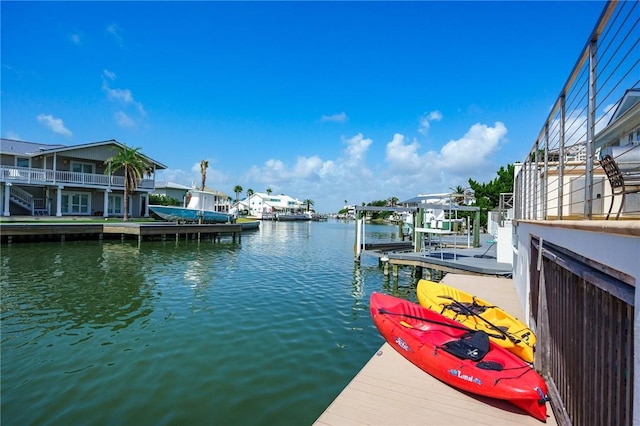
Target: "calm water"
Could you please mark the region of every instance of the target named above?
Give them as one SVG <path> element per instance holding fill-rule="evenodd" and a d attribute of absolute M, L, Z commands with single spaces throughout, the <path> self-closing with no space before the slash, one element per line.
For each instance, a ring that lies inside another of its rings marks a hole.
<path fill-rule="evenodd" d="M 330 221 L 298 223 L 264 222 L 259 231 L 245 233 L 240 244 L 201 242 L 143 242 L 140 248 L 132 241 L 95 241 L 59 243 L 17 244 L 1 247 L 1 419 L 3 425 L 148 424 L 311 425 L 383 343 L 368 313 L 368 296 L 376 290 L 411 298 L 415 287 L 409 270 L 402 270 L 399 279 L 385 278 L 375 259 L 365 257 L 360 268 L 353 263 L 354 224 Z M 397 226 L 367 226 L 367 241 L 398 239 Z"/>

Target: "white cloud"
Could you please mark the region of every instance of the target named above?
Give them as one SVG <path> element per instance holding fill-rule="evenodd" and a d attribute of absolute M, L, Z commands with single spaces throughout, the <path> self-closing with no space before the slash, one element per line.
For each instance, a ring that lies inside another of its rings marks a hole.
<path fill-rule="evenodd" d="M 105 90 L 109 99 L 112 100 L 117 100 L 123 103 L 133 103 L 135 102 L 131 93 L 130 89 L 111 89 L 106 85 Z"/>
<path fill-rule="evenodd" d="M 202 159 L 208 161 L 209 166 L 206 171 L 206 178 L 205 185 L 210 188 L 216 189 L 222 192 L 225 192 L 225 184 L 228 183 L 228 177 L 221 171 L 214 167 L 216 160 L 211 158 Z M 194 184 L 200 188 L 202 179 L 200 161 L 196 161 L 192 166 L 189 173 L 190 181 L 184 184 L 190 186 Z"/>
<path fill-rule="evenodd" d="M 126 113 L 122 111 L 117 111 L 114 115 L 115 120 L 117 124 L 121 127 L 125 127 L 130 128 L 135 127 L 135 122 L 129 117 L 128 117 Z"/>
<path fill-rule="evenodd" d="M 470 174 L 476 167 L 490 163 L 491 156 L 498 148 L 501 141 L 503 141 L 507 133 L 507 129 L 504 124 L 500 122 L 496 122 L 494 127 L 490 127 L 484 124 L 474 124 L 461 139 L 448 141 L 441 149 L 439 155 L 439 164 L 442 169 L 454 172 L 465 172 Z"/>
<path fill-rule="evenodd" d="M 64 123 L 62 119 L 56 118 L 51 115 L 43 114 L 39 114 L 37 117 L 38 122 L 43 124 L 52 131 L 59 134 L 70 137 L 72 136 L 72 132 L 64 126 Z"/>
<path fill-rule="evenodd" d="M 392 140 L 387 145 L 385 158 L 389 166 L 392 170 L 414 173 L 424 167 L 424 162 L 418 153 L 418 150 L 420 146 L 418 142 L 414 140 L 411 144 L 405 144 L 403 135 L 399 134 L 395 134 Z"/>
<path fill-rule="evenodd" d="M 131 90 L 129 89 L 111 88 L 109 84 L 108 80 L 113 81 L 117 78 L 114 72 L 104 69 L 102 75 L 102 88 L 105 92 L 109 100 L 119 104 L 125 108 L 132 107 L 136 109 L 138 114 L 142 117 L 146 116 L 146 112 L 142 104 L 135 100 Z M 120 110 L 115 113 L 114 116 L 118 125 L 122 127 L 128 127 L 130 128 L 135 126 L 135 120 L 132 118 L 130 113 L 128 114 L 124 111 Z"/>
<path fill-rule="evenodd" d="M 430 126 L 431 121 L 441 121 L 443 117 L 441 111 L 435 110 L 425 114 L 419 118 L 419 125 L 418 132 L 426 136 L 428 133 Z"/>
<path fill-rule="evenodd" d="M 462 137 L 450 140 L 438 150 L 426 151 L 415 138 L 396 133 L 384 147 L 383 159 L 375 157 L 374 141 L 361 133 L 340 139 L 345 148 L 337 158 L 323 159 L 319 156 L 300 156 L 288 161 L 272 158 L 259 165 L 250 165 L 245 174 L 232 176 L 210 168 L 207 175 L 207 186 L 231 194 L 233 187 L 239 184 L 246 190 L 250 188 L 257 192 L 263 192 L 270 187 L 274 194 L 286 194 L 299 199 L 311 198 L 320 212 L 334 212 L 341 208 L 345 199 L 351 204 L 359 204 L 395 196 L 402 200 L 420 193 L 444 192 L 457 185 L 466 186 L 469 177 L 484 183 L 493 178 L 498 167 L 495 153 L 506 140 L 507 130 L 504 124 L 497 122 L 492 126 L 478 123 L 470 127 Z M 159 172 L 159 180 L 169 180 L 189 186 L 193 183 L 199 184 L 200 175 L 199 162 L 193 164 L 192 171 L 180 172 L 175 170 Z"/>
<path fill-rule="evenodd" d="M 156 183 L 165 182 L 170 182 L 179 183 L 183 185 L 191 187 L 192 184 L 196 184 L 195 176 L 191 173 L 181 169 L 172 169 L 168 168 L 170 169 L 158 170 L 156 173 Z M 200 180 L 198 171 L 198 182 Z"/>
<path fill-rule="evenodd" d="M 108 25 L 106 29 L 107 33 L 111 35 L 118 43 L 118 44 L 122 45 L 123 41 L 122 34 L 121 36 L 122 30 L 117 24 L 113 23 L 113 24 Z"/>
<path fill-rule="evenodd" d="M 345 123 L 348 119 L 348 118 L 345 112 L 341 112 L 341 113 L 330 115 L 324 115 L 321 117 L 321 121 L 324 122 L 334 122 Z"/>
<path fill-rule="evenodd" d="M 115 73 L 106 69 L 104 69 L 103 72 L 103 76 L 109 79 L 110 80 L 115 80 L 117 76 L 116 75 Z"/>
<path fill-rule="evenodd" d="M 350 166 L 356 166 L 360 164 L 364 163 L 366 154 L 369 148 L 372 143 L 371 139 L 363 137 L 362 133 L 358 133 L 358 134 L 350 138 L 342 138 L 343 143 L 347 144 L 346 152 L 347 156 L 345 163 Z"/>
<path fill-rule="evenodd" d="M 69 35 L 69 39 L 72 44 L 79 45 L 81 44 L 81 38 L 80 34 L 76 33 Z"/>

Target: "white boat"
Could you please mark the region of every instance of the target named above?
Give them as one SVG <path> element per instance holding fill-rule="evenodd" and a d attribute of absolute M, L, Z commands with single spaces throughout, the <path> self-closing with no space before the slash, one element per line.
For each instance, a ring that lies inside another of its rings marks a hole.
<path fill-rule="evenodd" d="M 276 217 L 278 221 L 309 221 L 313 218 L 311 212 L 282 212 L 280 213 L 276 213 Z"/>

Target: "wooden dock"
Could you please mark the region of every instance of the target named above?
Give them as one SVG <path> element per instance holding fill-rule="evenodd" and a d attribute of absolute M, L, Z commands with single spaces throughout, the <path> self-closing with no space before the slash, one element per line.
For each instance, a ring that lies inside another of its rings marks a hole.
<path fill-rule="evenodd" d="M 424 372 L 400 355 L 386 342 L 317 420 L 313 425 L 320 426 L 371 425 L 444 425 L 448 426 L 489 425 L 540 425 L 540 422 L 507 402 L 462 392 L 436 379 Z M 511 279 L 449 274 L 442 281 L 492 302 L 522 319 L 523 315 Z M 548 402 L 547 403 L 548 425 L 558 425 Z"/>
<path fill-rule="evenodd" d="M 491 234 L 480 235 L 481 247 L 469 247 L 459 240 L 455 242 L 452 238 L 445 239 L 446 243 L 428 251 L 415 251 L 411 242 L 376 243 L 363 245 L 362 250 L 362 256 L 373 256 L 379 258 L 386 257 L 391 274 L 397 276 L 399 266 L 408 266 L 436 271 L 444 273 L 487 276 L 511 277 L 513 268 L 511 264 L 498 262 L 495 253 L 496 249 L 495 242 L 490 242 Z"/>
<path fill-rule="evenodd" d="M 11 243 L 21 241 L 63 241 L 70 239 L 100 240 L 104 238 L 135 238 L 140 242 L 146 239 L 174 239 L 179 242 L 180 238 L 193 239 L 211 239 L 218 242 L 222 236 L 230 236 L 233 241 L 239 240 L 242 230 L 242 224 L 180 224 L 160 222 L 119 222 L 113 223 L 96 221 L 94 222 L 70 223 L 57 223 L 53 222 L 43 223 L 32 222 L 16 223 L 0 223 L 0 235 L 2 243 Z"/>

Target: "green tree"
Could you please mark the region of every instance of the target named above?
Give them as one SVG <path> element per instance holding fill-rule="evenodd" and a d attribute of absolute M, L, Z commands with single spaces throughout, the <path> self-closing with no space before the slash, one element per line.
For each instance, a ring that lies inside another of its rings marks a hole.
<path fill-rule="evenodd" d="M 239 200 L 239 195 L 243 190 L 242 186 L 238 185 L 236 185 L 233 190 L 235 194 L 236 198 L 236 202 L 240 201 Z"/>
<path fill-rule="evenodd" d="M 253 195 L 254 193 L 253 189 L 249 188 L 250 189 L 247 189 L 246 193 L 247 197 L 249 197 Z"/>
<path fill-rule="evenodd" d="M 372 221 L 383 220 L 388 218 L 392 215 L 390 211 L 374 211 L 366 213 L 371 219 Z M 390 206 L 389 200 L 376 200 L 366 204 L 367 206 L 380 207 L 386 207 Z M 363 205 L 364 207 L 364 202 Z"/>
<path fill-rule="evenodd" d="M 209 165 L 208 161 L 203 159 L 200 163 L 201 177 L 201 189 L 203 192 L 205 188 L 206 176 L 206 171 Z"/>
<path fill-rule="evenodd" d="M 122 170 L 124 175 L 124 215 L 123 220 L 128 222 L 128 218 L 129 204 L 128 206 L 129 193 L 134 191 L 143 177 L 145 173 L 150 175 L 152 172 L 152 167 L 139 153 L 140 148 L 130 147 L 126 146 L 114 148 L 118 153 L 105 161 L 107 168 L 106 173 L 112 175 L 118 171 Z"/>
<path fill-rule="evenodd" d="M 488 183 L 479 183 L 469 178 L 469 187 L 473 190 L 475 197 L 475 206 L 480 207 L 481 211 L 481 226 L 487 226 L 487 212 L 497 207 L 499 203 L 501 193 L 509 193 L 513 192 L 514 180 L 514 165 L 510 164 L 505 167 L 501 166 L 497 173 L 497 177 Z"/>
<path fill-rule="evenodd" d="M 272 189 L 268 187 L 265 192 L 269 195 L 272 193 Z"/>
<path fill-rule="evenodd" d="M 303 201 L 304 204 L 306 204 L 306 210 L 309 211 L 310 211 L 310 207 L 314 205 L 314 201 L 313 200 L 308 198 Z"/>
<path fill-rule="evenodd" d="M 393 196 L 388 198 L 388 205 L 392 207 L 396 207 L 397 204 L 399 200 L 397 197 Z"/>
<path fill-rule="evenodd" d="M 160 194 L 150 194 L 149 199 L 149 204 L 155 205 L 172 206 L 181 206 L 182 202 L 174 198 L 170 197 Z"/>

